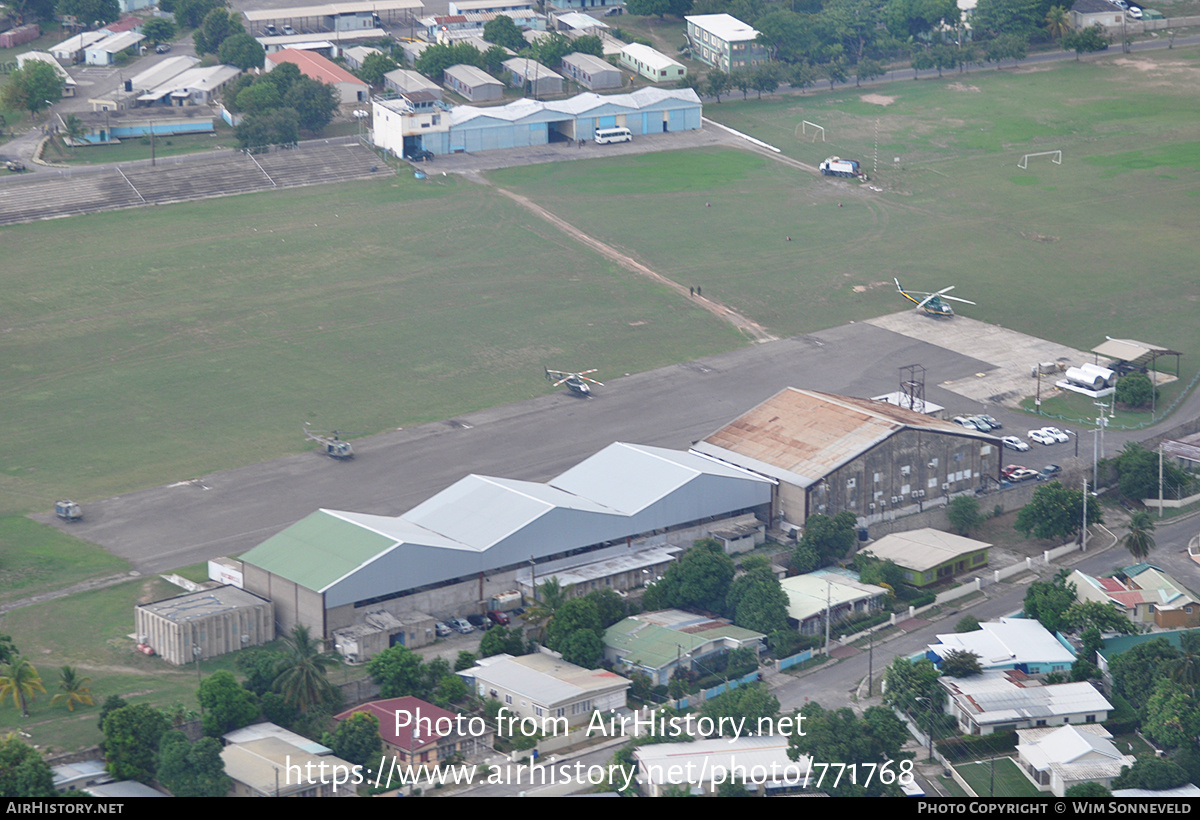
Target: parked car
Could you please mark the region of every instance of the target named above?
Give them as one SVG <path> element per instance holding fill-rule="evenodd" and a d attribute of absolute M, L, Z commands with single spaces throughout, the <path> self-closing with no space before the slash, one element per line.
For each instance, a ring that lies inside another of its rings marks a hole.
<path fill-rule="evenodd" d="M 1050 464 L 1044 466 L 1038 476 L 1038 481 L 1046 481 L 1058 475 L 1061 471 L 1061 466 L 1054 464 Z"/>
<path fill-rule="evenodd" d="M 270 24 L 264 27 L 263 32 L 265 36 L 273 37 L 278 35 L 278 31 L 275 25 Z"/>
<path fill-rule="evenodd" d="M 960 416 L 953 419 L 953 423 L 957 424 L 967 429 L 979 431 L 979 427 L 969 418 Z"/>
<path fill-rule="evenodd" d="M 973 416 L 968 419 L 976 426 L 976 428 L 983 432 L 989 432 L 993 429 L 993 425 L 983 416 Z"/>
<path fill-rule="evenodd" d="M 997 420 L 993 417 L 987 414 L 978 416 L 985 421 L 994 429 L 1002 429 L 1003 425 Z"/>
<path fill-rule="evenodd" d="M 487 612 L 487 617 L 493 624 L 505 626 L 509 625 L 511 622 L 509 617 L 506 613 L 499 611 L 493 610 Z"/>
<path fill-rule="evenodd" d="M 1128 10 L 1129 6 L 1127 0 L 1110 0 L 1113 4 L 1124 10 Z"/>
<path fill-rule="evenodd" d="M 166 43 L 161 43 L 156 46 L 155 51 L 158 54 L 164 54 L 170 52 L 171 48 L 171 45 Z"/>
<path fill-rule="evenodd" d="M 1069 435 L 1065 432 L 1055 427 L 1048 427 L 1043 428 L 1043 431 L 1053 437 L 1058 442 L 1065 442 L 1069 441 Z"/>
<path fill-rule="evenodd" d="M 1000 474 L 1002 478 L 1010 479 L 1011 475 L 1017 471 L 1027 469 L 1021 465 L 1010 464 L 1001 469 Z"/>
<path fill-rule="evenodd" d="M 488 627 L 489 621 L 482 615 L 473 613 L 467 616 L 467 621 L 474 627 L 482 631 Z"/>
<path fill-rule="evenodd" d="M 450 627 L 456 632 L 463 634 L 469 634 L 474 631 L 474 627 L 467 621 L 461 618 L 453 618 L 448 622 Z"/>
<path fill-rule="evenodd" d="M 1143 14 L 1142 9 L 1136 6 L 1130 6 L 1127 11 L 1127 13 L 1130 17 L 1134 19 L 1139 20 L 1143 19 Z"/>
<path fill-rule="evenodd" d="M 1008 480 L 1015 482 L 1019 482 L 1038 478 L 1039 474 L 1036 470 L 1025 468 L 1019 468 L 1008 477 Z"/>
<path fill-rule="evenodd" d="M 1056 443 L 1055 438 L 1043 430 L 1039 429 L 1029 431 L 1027 436 L 1030 440 L 1047 446 Z"/>
<path fill-rule="evenodd" d="M 434 157 L 433 153 L 427 150 L 415 150 L 417 151 L 412 151 L 405 155 L 405 159 L 411 162 L 433 161 Z"/>
<path fill-rule="evenodd" d="M 289 25 L 285 25 L 282 30 L 284 35 L 289 36 L 295 35 L 296 33 L 295 29 Z"/>
<path fill-rule="evenodd" d="M 435 624 L 435 632 L 438 637 L 445 637 L 450 635 L 454 632 L 449 625 L 441 621 L 437 621 Z"/>
<path fill-rule="evenodd" d="M 1018 437 L 1014 436 L 1006 436 L 1001 440 L 1006 448 L 1022 452 L 1030 450 L 1029 444 Z"/>

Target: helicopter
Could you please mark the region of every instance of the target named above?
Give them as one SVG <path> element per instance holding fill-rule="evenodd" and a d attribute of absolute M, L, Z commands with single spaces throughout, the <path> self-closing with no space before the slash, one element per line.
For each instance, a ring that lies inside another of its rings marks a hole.
<path fill-rule="evenodd" d="M 904 290 L 899 284 L 898 279 L 894 278 L 897 289 L 904 297 L 916 304 L 918 309 L 922 310 L 929 315 L 941 317 L 949 317 L 954 315 L 954 311 L 948 301 L 955 301 L 975 305 L 972 301 L 946 295 L 948 291 L 953 290 L 955 286 L 950 286 L 933 293 Z M 918 296 L 924 297 L 919 300 Z"/>
<path fill-rule="evenodd" d="M 547 380 L 551 382 L 553 387 L 558 387 L 564 384 L 576 395 L 587 397 L 592 394 L 588 383 L 603 386 L 601 382 L 588 378 L 588 374 L 599 372 L 595 368 L 579 372 L 569 372 L 553 370 L 544 367 Z"/>
<path fill-rule="evenodd" d="M 342 460 L 352 459 L 354 455 L 351 443 L 340 440 L 339 435 L 361 435 L 357 433 L 346 433 L 339 431 L 310 431 L 307 421 L 304 425 L 304 433 L 307 439 L 318 442 L 321 446 L 323 453 L 335 459 Z"/>
<path fill-rule="evenodd" d="M 80 505 L 75 502 L 68 499 L 64 499 L 56 502 L 55 509 L 55 513 L 58 518 L 67 521 L 77 521 L 82 519 L 83 515 Z"/>

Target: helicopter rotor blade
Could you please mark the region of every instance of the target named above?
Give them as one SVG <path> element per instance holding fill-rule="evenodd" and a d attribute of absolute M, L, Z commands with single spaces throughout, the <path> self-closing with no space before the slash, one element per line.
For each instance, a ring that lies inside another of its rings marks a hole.
<path fill-rule="evenodd" d="M 943 299 L 955 301 L 964 303 L 972 305 L 977 305 L 975 302 L 957 297 L 946 296 L 942 296 Z"/>
<path fill-rule="evenodd" d="M 922 300 L 918 303 L 917 307 L 920 308 L 924 307 L 925 305 L 933 299 L 939 295 L 934 293 L 928 295 Z"/>

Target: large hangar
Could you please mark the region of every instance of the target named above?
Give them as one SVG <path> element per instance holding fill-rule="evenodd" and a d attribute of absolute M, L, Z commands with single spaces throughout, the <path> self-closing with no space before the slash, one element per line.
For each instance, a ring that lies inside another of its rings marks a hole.
<path fill-rule="evenodd" d="M 539 580 L 556 570 L 648 550 L 656 563 L 663 544 L 687 545 L 737 516 L 756 512 L 765 520 L 774 481 L 747 470 L 695 454 L 617 442 L 545 484 L 472 474 L 401 516 L 393 517 L 321 509 L 243 555 L 244 588 L 274 602 L 278 628 L 285 632 L 300 623 L 325 636 L 380 611 L 401 615 L 419 611 L 437 614 L 476 611 L 489 599 L 518 588 L 534 572 Z"/>
<path fill-rule="evenodd" d="M 777 479 L 773 508 L 774 520 L 801 527 L 810 515 L 851 511 L 867 525 L 947 502 L 953 495 L 968 492 L 998 476 L 1003 454 L 1000 439 L 880 401 L 787 388 L 695 444 L 691 450 Z"/>

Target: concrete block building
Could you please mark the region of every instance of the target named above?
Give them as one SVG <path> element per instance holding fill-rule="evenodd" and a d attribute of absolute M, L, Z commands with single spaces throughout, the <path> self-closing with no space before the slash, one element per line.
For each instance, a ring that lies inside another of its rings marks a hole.
<path fill-rule="evenodd" d="M 605 60 L 590 54 L 575 52 L 562 57 L 562 68 L 565 75 L 582 86 L 594 91 L 620 88 L 622 84 L 621 70 Z"/>
<path fill-rule="evenodd" d="M 140 643 L 151 647 L 170 664 L 182 665 L 195 661 L 197 648 L 201 659 L 206 659 L 270 642 L 275 638 L 273 605 L 270 601 L 234 586 L 224 586 L 137 606 L 135 610 L 136 632 Z"/>
<path fill-rule="evenodd" d="M 447 89 L 472 102 L 481 102 L 499 100 L 503 98 L 503 83 L 475 66 L 460 64 L 444 69 L 444 84 Z"/>
<path fill-rule="evenodd" d="M 757 41 L 759 32 L 744 22 L 726 13 L 685 16 L 687 26 L 686 35 L 692 51 L 692 57 L 712 67 L 728 72 L 751 69 L 768 61 L 769 57 L 767 46 Z"/>
<path fill-rule="evenodd" d="M 637 43 L 630 43 L 622 47 L 618 58 L 621 66 L 655 83 L 670 82 L 678 82 L 687 76 L 687 69 L 683 64 L 648 46 Z"/>

